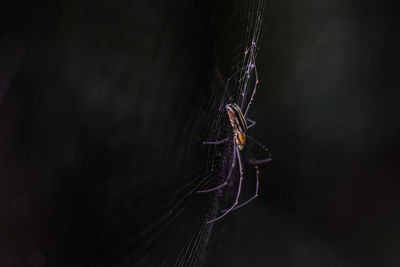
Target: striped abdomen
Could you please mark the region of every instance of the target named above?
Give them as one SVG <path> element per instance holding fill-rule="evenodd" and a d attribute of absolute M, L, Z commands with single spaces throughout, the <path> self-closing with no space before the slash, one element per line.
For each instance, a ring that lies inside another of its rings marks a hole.
<path fill-rule="evenodd" d="M 241 150 L 242 150 L 244 145 L 246 141 L 246 137 L 247 125 L 246 121 L 240 108 L 237 104 L 233 103 L 234 104 L 227 104 L 226 106 L 227 114 L 228 114 L 233 131 L 234 139 L 240 151 Z"/>

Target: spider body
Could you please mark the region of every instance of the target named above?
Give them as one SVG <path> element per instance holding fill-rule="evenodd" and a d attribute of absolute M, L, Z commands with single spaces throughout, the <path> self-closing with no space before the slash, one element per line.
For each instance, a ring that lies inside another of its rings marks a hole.
<path fill-rule="evenodd" d="M 206 141 L 202 144 L 211 145 L 220 145 L 232 141 L 233 144 L 231 157 L 227 158 L 230 160 L 230 167 L 226 175 L 224 182 L 213 188 L 196 191 L 199 193 L 213 192 L 219 190 L 228 185 L 236 166 L 239 168 L 239 176 L 236 197 L 234 203 L 227 209 L 222 211 L 221 215 L 213 219 L 207 221 L 206 223 L 211 223 L 220 219 L 232 211 L 237 209 L 249 203 L 258 196 L 259 186 L 259 169 L 258 165 L 264 164 L 272 160 L 272 156 L 267 147 L 247 134 L 248 129 L 254 126 L 256 122 L 248 118 L 247 115 L 250 107 L 254 99 L 258 83 L 258 76 L 255 64 L 250 64 L 246 69 L 246 73 L 250 76 L 249 72 L 254 71 L 255 79 L 255 83 L 249 100 L 245 106 L 243 99 L 240 106 L 235 103 L 229 103 L 225 105 L 225 107 L 233 132 L 233 138 L 228 137 L 221 140 L 213 141 Z M 246 144 L 247 140 L 252 142 L 262 149 L 267 153 L 268 157 L 263 159 L 258 159 L 254 158 L 253 154 L 248 150 L 251 160 L 247 159 L 245 161 L 255 166 L 256 186 L 254 195 L 245 201 L 240 203 L 239 203 L 244 175 L 244 162 L 242 162 L 241 152 Z M 246 96 L 247 81 L 246 81 L 242 92 L 242 96 Z M 229 96 L 228 101 L 232 102 L 233 98 Z M 225 86 L 226 91 L 230 78 L 229 77 L 228 82 Z M 246 106 L 245 112 L 243 114 L 242 109 Z M 254 63 L 254 56 L 252 53 L 252 59 Z"/>
<path fill-rule="evenodd" d="M 247 124 L 243 114 L 240 108 L 237 104 L 233 103 L 234 104 L 228 104 L 225 106 L 231 125 L 233 129 L 233 133 L 234 141 L 240 150 L 242 150 L 245 144 L 246 140 Z"/>
<path fill-rule="evenodd" d="M 207 221 L 207 223 L 211 223 L 220 219 L 230 212 L 250 203 L 255 198 L 258 196 L 259 180 L 259 170 L 258 165 L 266 163 L 272 160 L 271 155 L 268 148 L 253 138 L 247 135 L 247 130 L 256 124 L 256 122 L 246 117 L 246 112 L 244 116 L 241 108 L 235 103 L 230 103 L 225 106 L 233 132 L 233 140 L 228 137 L 219 141 L 203 142 L 205 144 L 217 145 L 226 143 L 232 140 L 233 142 L 233 149 L 230 169 L 224 182 L 214 188 L 197 191 L 200 193 L 213 192 L 227 186 L 237 162 L 238 163 L 240 176 L 237 194 L 234 204 L 228 210 L 222 210 L 223 214 L 214 219 Z M 256 187 L 255 194 L 249 199 L 239 205 L 239 199 L 241 192 L 242 182 L 244 178 L 244 168 L 240 153 L 243 149 L 246 143 L 246 138 L 253 142 L 268 153 L 268 157 L 264 159 L 256 159 L 252 155 L 252 160 L 248 162 L 255 166 L 256 174 Z M 255 91 L 253 91 L 253 95 L 248 105 L 247 110 L 252 101 Z M 247 124 L 248 121 L 250 125 Z"/>

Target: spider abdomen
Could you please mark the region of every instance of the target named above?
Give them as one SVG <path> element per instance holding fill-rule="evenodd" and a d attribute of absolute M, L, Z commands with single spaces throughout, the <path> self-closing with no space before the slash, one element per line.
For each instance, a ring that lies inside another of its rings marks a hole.
<path fill-rule="evenodd" d="M 244 145 L 245 145 L 246 139 L 247 124 L 242 112 L 240 108 L 237 104 L 233 103 L 231 104 L 227 104 L 226 106 L 226 110 L 229 117 L 230 122 L 233 129 L 233 134 L 235 142 L 240 150 L 242 150 Z"/>

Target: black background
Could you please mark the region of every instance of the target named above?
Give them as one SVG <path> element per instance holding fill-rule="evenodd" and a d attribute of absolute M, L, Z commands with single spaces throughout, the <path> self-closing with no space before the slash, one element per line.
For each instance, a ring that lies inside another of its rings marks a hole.
<path fill-rule="evenodd" d="M 155 2 L 137 1 L 69 1 L 30 3 L 7 1 L 1 7 L 0 73 L 0 266 L 102 266 L 113 261 L 109 248 L 101 244 L 110 228 L 120 229 L 125 241 L 140 230 L 128 231 L 142 210 L 134 204 L 145 202 L 154 191 L 172 195 L 176 190 L 177 172 L 186 163 L 181 154 L 188 142 L 201 144 L 200 134 L 193 133 L 191 123 L 208 115 L 202 105 L 212 94 L 216 65 L 226 63 L 241 41 L 238 24 L 230 23 L 241 11 L 241 5 L 230 1 L 174 1 Z M 398 23 L 395 6 L 385 1 L 273 1 L 266 10 L 257 64 L 261 83 L 250 116 L 258 122 L 251 134 L 269 146 L 274 156 L 274 162 L 262 168 L 260 197 L 249 206 L 239 210 L 216 225 L 217 232 L 208 248 L 207 266 L 398 266 L 400 241 L 399 185 L 397 164 L 399 147 Z M 122 242 L 116 234 L 112 244 Z M 121 201 L 125 206 L 114 212 Z"/>

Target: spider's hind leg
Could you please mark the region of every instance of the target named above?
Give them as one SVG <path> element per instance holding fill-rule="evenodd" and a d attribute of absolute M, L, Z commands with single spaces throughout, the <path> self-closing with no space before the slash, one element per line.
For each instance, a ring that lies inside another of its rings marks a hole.
<path fill-rule="evenodd" d="M 231 166 L 228 173 L 227 177 L 223 183 L 215 187 L 208 189 L 204 190 L 200 190 L 196 192 L 199 193 L 203 193 L 212 192 L 219 189 L 224 187 L 227 186 L 230 179 L 232 175 L 232 170 L 233 172 L 236 162 L 236 150 L 234 145 L 233 156 Z"/>
<path fill-rule="evenodd" d="M 257 145 L 261 148 L 266 152 L 267 152 L 268 156 L 267 158 L 263 159 L 255 159 L 253 156 L 253 159 L 248 163 L 255 165 L 259 165 L 264 164 L 271 161 L 272 159 L 272 155 L 268 148 L 264 145 L 255 139 L 247 135 L 246 136 L 246 137 Z"/>
<path fill-rule="evenodd" d="M 247 130 L 248 129 L 256 125 L 256 121 L 254 121 L 248 118 L 246 118 L 247 122 L 248 122 L 251 124 L 247 126 Z"/>
<path fill-rule="evenodd" d="M 270 162 L 272 159 L 272 157 L 269 157 L 265 159 L 255 159 L 248 161 L 250 164 L 254 165 L 258 166 L 256 165 L 260 165 Z"/>
<path fill-rule="evenodd" d="M 210 145 L 208 144 L 212 145 L 216 145 L 225 143 L 229 141 L 229 140 L 228 136 L 227 138 L 221 140 L 215 141 L 206 141 L 202 143 L 205 145 Z"/>
<path fill-rule="evenodd" d="M 258 165 L 255 166 L 256 174 L 256 185 L 255 194 L 249 199 L 239 205 L 235 206 L 231 211 L 233 211 L 242 207 L 248 204 L 257 197 L 258 197 L 259 185 L 259 169 Z"/>
<path fill-rule="evenodd" d="M 220 219 L 226 215 L 231 211 L 235 209 L 239 202 L 238 201 L 241 193 L 243 177 L 244 174 L 243 167 L 240 155 L 239 150 L 237 146 L 235 146 L 235 148 L 239 165 L 240 177 L 238 188 L 235 201 L 233 205 L 228 209 L 223 211 L 223 214 L 216 218 L 208 221 L 206 222 L 207 224 L 210 223 L 214 222 Z"/>
<path fill-rule="evenodd" d="M 256 187 L 254 195 L 250 198 L 244 202 L 234 207 L 231 211 L 233 211 L 242 207 L 248 204 L 257 197 L 258 197 L 259 187 L 259 166 L 253 162 L 256 162 L 256 160 L 253 154 L 249 151 L 248 151 L 252 159 L 251 163 L 254 163 L 255 167 L 256 177 Z M 224 209 L 223 212 L 225 211 Z"/>

